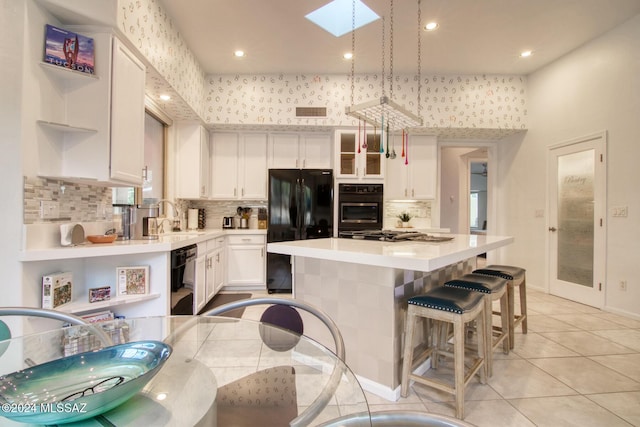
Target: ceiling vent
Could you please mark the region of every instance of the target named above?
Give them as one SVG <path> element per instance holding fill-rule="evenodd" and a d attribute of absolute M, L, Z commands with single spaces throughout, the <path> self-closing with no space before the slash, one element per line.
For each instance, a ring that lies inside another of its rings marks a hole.
<path fill-rule="evenodd" d="M 327 117 L 327 111 L 326 107 L 296 107 L 296 117 Z"/>

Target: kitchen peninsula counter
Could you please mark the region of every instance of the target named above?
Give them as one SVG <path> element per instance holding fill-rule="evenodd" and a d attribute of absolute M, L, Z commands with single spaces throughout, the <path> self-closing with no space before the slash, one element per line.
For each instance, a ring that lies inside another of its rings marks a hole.
<path fill-rule="evenodd" d="M 441 242 L 425 242 L 411 241 L 389 242 L 341 238 L 318 239 L 271 243 L 267 244 L 267 252 L 292 255 L 293 297 L 309 303 L 326 312 L 336 323 L 344 338 L 347 364 L 357 375 L 363 388 L 392 402 L 399 398 L 402 360 L 403 337 L 407 300 L 449 280 L 470 272 L 476 269 L 476 256 L 511 244 L 514 239 L 508 236 L 458 235 L 447 234 L 453 240 Z M 324 331 L 320 326 L 305 324 L 305 334 L 316 337 L 324 344 L 331 345 Z"/>

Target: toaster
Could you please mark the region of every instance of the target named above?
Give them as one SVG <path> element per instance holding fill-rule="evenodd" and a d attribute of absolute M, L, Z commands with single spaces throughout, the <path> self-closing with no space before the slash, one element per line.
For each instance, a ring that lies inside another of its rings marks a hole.
<path fill-rule="evenodd" d="M 223 217 L 223 219 L 222 228 L 226 229 L 231 228 L 233 228 L 233 217 Z"/>

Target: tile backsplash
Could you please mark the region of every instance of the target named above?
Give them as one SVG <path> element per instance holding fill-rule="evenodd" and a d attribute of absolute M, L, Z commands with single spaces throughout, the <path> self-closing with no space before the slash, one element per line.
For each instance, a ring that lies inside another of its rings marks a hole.
<path fill-rule="evenodd" d="M 75 222 L 91 222 L 101 220 L 111 221 L 113 217 L 112 212 L 112 188 L 94 186 L 36 177 L 24 177 L 24 187 L 23 210 L 24 224 Z M 58 203 L 59 211 L 59 219 L 42 219 L 40 213 L 40 201 L 50 201 Z"/>

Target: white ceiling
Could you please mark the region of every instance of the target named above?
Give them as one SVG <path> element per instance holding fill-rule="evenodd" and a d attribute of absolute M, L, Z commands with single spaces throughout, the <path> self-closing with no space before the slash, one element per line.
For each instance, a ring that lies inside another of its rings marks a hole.
<path fill-rule="evenodd" d="M 435 19 L 441 26 L 436 32 L 422 32 L 422 74 L 528 74 L 545 65 L 639 13 L 640 0 L 421 0 L 422 23 Z M 336 74 L 351 73 L 351 61 L 342 60 L 342 53 L 351 50 L 352 33 L 336 38 L 303 17 L 330 0 L 157 0 L 166 11 L 207 74 L 252 74 L 303 73 Z M 394 0 L 394 74 L 415 73 L 417 69 L 417 0 Z M 355 73 L 380 73 L 382 69 L 382 42 L 381 19 L 356 31 L 355 37 L 356 47 Z M 389 72 L 389 42 L 390 0 L 363 0 L 373 11 L 386 16 L 386 73 Z M 237 60 L 232 54 L 237 48 L 247 52 L 247 58 Z M 519 52 L 527 49 L 534 50 L 534 55 L 527 59 L 518 58 Z"/>

